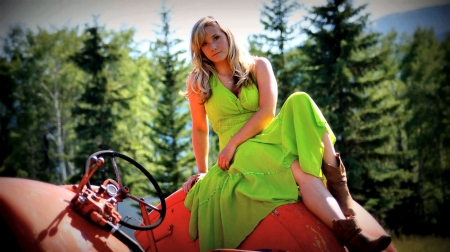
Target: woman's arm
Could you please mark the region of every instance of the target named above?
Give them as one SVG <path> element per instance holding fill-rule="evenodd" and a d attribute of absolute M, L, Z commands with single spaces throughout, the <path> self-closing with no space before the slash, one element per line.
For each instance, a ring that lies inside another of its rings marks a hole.
<path fill-rule="evenodd" d="M 206 113 L 204 105 L 199 103 L 199 95 L 192 90 L 193 83 L 194 79 L 194 74 L 191 74 L 189 77 L 187 89 L 188 93 L 191 117 L 192 121 L 192 132 L 191 136 L 193 148 L 199 174 L 193 176 L 189 178 L 187 182 L 183 186 L 183 190 L 186 194 L 189 191 L 198 178 L 200 173 L 206 173 L 208 169 L 208 159 L 209 141 L 208 137 L 209 135 L 209 131 Z"/>
<path fill-rule="evenodd" d="M 266 58 L 255 58 L 255 67 L 254 72 L 259 92 L 259 109 L 247 122 L 230 140 L 225 148 L 220 152 L 218 159 L 218 165 L 223 170 L 228 170 L 230 162 L 234 154 L 236 148 L 245 141 L 261 132 L 271 121 L 275 115 L 277 99 L 277 85 L 271 64 Z"/>

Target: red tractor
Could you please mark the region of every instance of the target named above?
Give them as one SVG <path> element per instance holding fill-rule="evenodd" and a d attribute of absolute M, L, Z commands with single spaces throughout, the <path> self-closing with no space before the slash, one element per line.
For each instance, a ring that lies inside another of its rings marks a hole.
<path fill-rule="evenodd" d="M 83 176 L 79 184 L 69 185 L 57 185 L 26 179 L 1 177 L 0 182 L 0 239 L 2 246 L 11 251 L 140 251 L 156 252 L 177 251 L 199 251 L 198 240 L 193 241 L 188 234 L 190 213 L 184 206 L 185 194 L 180 189 L 165 199 L 157 182 L 146 169 L 130 157 L 114 151 L 100 151 L 93 154 L 88 158 Z M 301 201 L 293 204 L 287 204 L 274 209 L 236 249 L 220 248 L 214 251 L 346 251 L 345 247 L 341 246 L 330 229 L 311 213 Z M 147 202 L 142 198 L 135 197 L 127 186 L 122 184 L 115 158 L 122 159 L 139 169 L 153 185 L 159 197 L 159 203 L 155 206 Z M 110 157 L 116 176 L 115 180 L 107 178 L 101 185 L 91 185 L 90 180 L 95 172 L 104 164 L 104 157 Z M 116 210 L 125 199 L 134 201 L 140 210 L 140 223 L 132 224 Z M 376 225 L 373 217 L 364 212 L 357 212 L 357 218 L 365 232 L 379 231 L 383 227 Z M 131 236 L 123 231 L 123 226 L 134 231 Z M 392 243 L 385 251 L 396 251 Z"/>

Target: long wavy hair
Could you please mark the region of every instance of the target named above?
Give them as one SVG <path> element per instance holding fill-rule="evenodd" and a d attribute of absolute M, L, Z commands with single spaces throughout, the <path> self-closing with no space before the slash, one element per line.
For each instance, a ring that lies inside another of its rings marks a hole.
<path fill-rule="evenodd" d="M 234 82 L 234 90 L 239 90 L 244 86 L 248 86 L 257 83 L 253 74 L 254 62 L 252 56 L 244 53 L 239 47 L 235 40 L 234 36 L 228 27 L 219 24 L 217 20 L 211 16 L 207 16 L 200 19 L 193 27 L 191 33 L 190 47 L 191 61 L 194 67 L 191 74 L 194 74 L 194 82 L 192 86 L 190 86 L 187 80 L 187 91 L 182 94 L 187 98 L 189 98 L 189 89 L 200 95 L 200 103 L 205 103 L 212 95 L 209 80 L 212 74 L 217 74 L 217 72 L 212 61 L 209 60 L 202 52 L 201 48 L 206 36 L 205 28 L 209 26 L 214 26 L 220 29 L 227 37 L 229 48 L 227 60 L 231 68 Z"/>

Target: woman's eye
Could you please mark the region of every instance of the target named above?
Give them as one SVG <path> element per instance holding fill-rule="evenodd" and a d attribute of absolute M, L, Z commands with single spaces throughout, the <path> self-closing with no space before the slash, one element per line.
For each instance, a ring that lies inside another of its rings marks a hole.
<path fill-rule="evenodd" d="M 205 42 L 201 44 L 202 47 L 206 46 L 206 43 Z"/>
<path fill-rule="evenodd" d="M 221 37 L 217 35 L 217 36 L 214 37 L 215 40 L 219 39 Z"/>

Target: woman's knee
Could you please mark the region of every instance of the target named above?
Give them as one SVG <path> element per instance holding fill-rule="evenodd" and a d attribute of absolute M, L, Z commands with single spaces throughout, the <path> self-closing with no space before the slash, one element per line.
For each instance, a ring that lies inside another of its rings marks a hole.
<path fill-rule="evenodd" d="M 293 109 L 300 111 L 306 110 L 310 109 L 313 103 L 313 101 L 309 95 L 307 93 L 303 92 L 295 92 L 290 95 L 285 102 L 285 105 L 287 105 Z"/>
<path fill-rule="evenodd" d="M 309 100 L 312 98 L 305 92 L 295 92 L 291 94 L 287 99 L 287 101 L 290 100 L 297 100 L 298 102 L 298 100 L 302 101 Z"/>
<path fill-rule="evenodd" d="M 298 159 L 297 159 L 293 161 L 291 165 L 291 170 L 295 180 L 299 186 L 304 186 L 317 182 L 321 183 L 321 180 L 318 178 L 305 172 L 302 170 Z"/>

